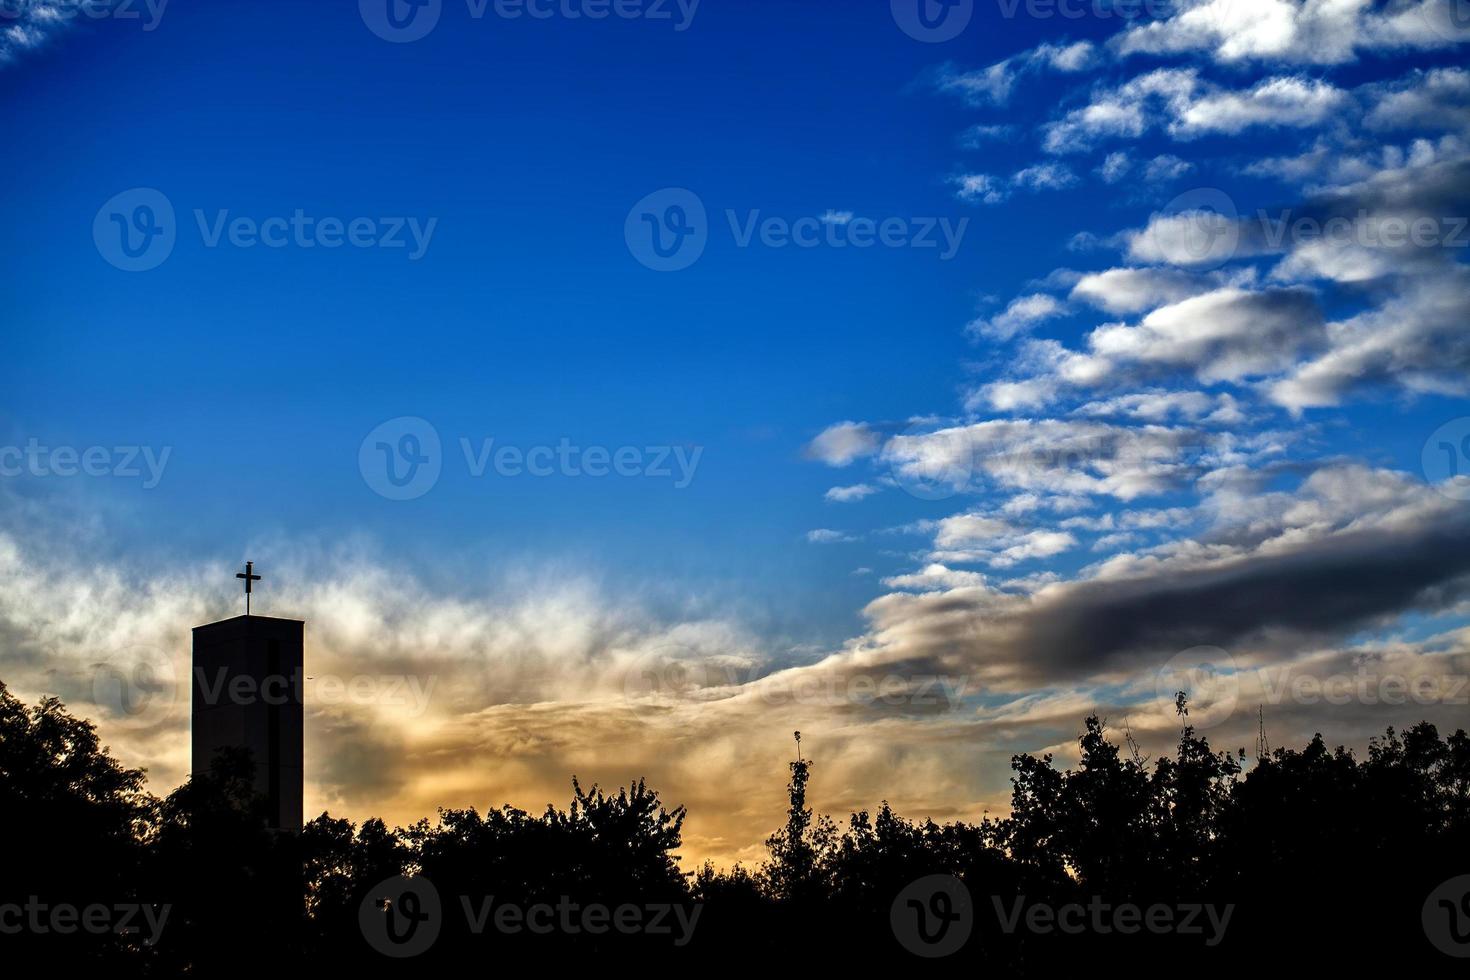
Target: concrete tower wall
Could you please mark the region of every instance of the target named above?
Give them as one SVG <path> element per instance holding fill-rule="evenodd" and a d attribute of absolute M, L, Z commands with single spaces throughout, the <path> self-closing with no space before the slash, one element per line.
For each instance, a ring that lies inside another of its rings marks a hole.
<path fill-rule="evenodd" d="M 193 630 L 192 713 L 192 772 L 205 773 L 220 748 L 244 748 L 252 754 L 256 767 L 255 787 L 269 801 L 272 827 L 299 832 L 302 825 L 303 791 L 303 710 L 304 622 L 250 615 L 198 627 Z"/>

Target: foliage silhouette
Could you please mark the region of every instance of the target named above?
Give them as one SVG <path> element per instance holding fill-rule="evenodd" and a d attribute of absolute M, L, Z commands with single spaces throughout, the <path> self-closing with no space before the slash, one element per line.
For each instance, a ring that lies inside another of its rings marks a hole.
<path fill-rule="evenodd" d="M 973 935 L 952 959 L 1006 975 L 1149 966 L 1278 967 L 1362 969 L 1373 961 L 1441 969 L 1453 962 L 1427 943 L 1419 915 L 1424 897 L 1444 879 L 1470 871 L 1470 744 L 1464 730 L 1443 738 L 1425 722 L 1374 740 L 1363 760 L 1316 737 L 1301 750 L 1279 748 L 1246 770 L 1243 753 L 1218 752 L 1188 724 L 1188 704 L 1179 699 L 1180 737 L 1174 756 L 1148 761 L 1120 750 L 1096 715 L 1084 721 L 1076 769 L 1058 770 L 1050 756 L 1015 756 L 1011 815 L 942 825 L 903 819 L 885 802 L 839 826 L 807 805 L 813 760 L 791 762 L 786 823 L 766 840 L 770 858 L 756 869 L 681 871 L 677 858 L 685 810 L 667 807 L 640 779 L 614 794 L 573 781 L 570 805 L 534 816 L 517 808 L 440 810 L 437 820 L 395 829 L 374 818 L 357 825 L 322 813 L 298 835 L 272 833 L 252 786 L 249 756 L 227 754 L 162 800 L 147 794 L 143 771 L 124 768 L 98 742 L 95 728 L 52 698 L 27 708 L 0 683 L 0 827 L 9 843 L 0 903 L 167 903 L 171 914 L 158 944 L 114 933 L 0 934 L 0 961 L 8 966 L 104 967 L 121 975 L 227 975 L 291 965 L 376 972 L 393 963 L 365 940 L 361 917 L 377 913 L 383 882 L 403 874 L 431 881 L 443 905 L 435 939 L 414 969 L 550 962 L 566 956 L 634 956 L 637 963 L 846 962 L 865 968 L 918 963 L 896 938 L 889 914 L 907 885 L 929 875 L 953 875 L 973 896 Z M 1004 927 L 1009 909 L 1099 903 L 1232 906 L 1228 927 L 1215 945 L 1196 935 L 1087 930 L 1077 935 Z M 472 927 L 487 898 L 497 906 L 603 907 L 675 905 L 700 911 L 689 939 L 615 930 L 536 933 Z"/>

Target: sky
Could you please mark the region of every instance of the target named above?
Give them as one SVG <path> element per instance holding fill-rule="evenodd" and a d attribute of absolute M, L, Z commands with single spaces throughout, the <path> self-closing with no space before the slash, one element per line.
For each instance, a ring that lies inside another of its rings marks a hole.
<path fill-rule="evenodd" d="M 838 816 L 888 800 L 907 816 L 971 820 L 1006 810 L 1012 752 L 1070 754 L 1084 715 L 1096 711 L 1158 753 L 1174 738 L 1173 690 L 1190 689 L 1194 721 L 1223 747 L 1253 749 L 1262 716 L 1274 745 L 1323 736 L 1360 749 L 1387 725 L 1463 725 L 1470 699 L 1470 335 L 1470 86 L 1464 0 L 863 0 L 451 0 L 228 4 L 0 0 L 1 166 L 7 176 L 0 351 L 10 369 L 0 407 L 0 679 L 28 700 L 59 694 L 164 793 L 188 773 L 188 629 L 243 610 L 234 572 L 256 562 L 255 612 L 307 620 L 307 812 L 408 822 L 444 806 L 539 808 L 569 798 L 571 775 L 613 786 L 641 776 L 689 811 L 684 861 L 753 862 L 780 817 L 793 729 L 816 764 L 811 801 Z"/>

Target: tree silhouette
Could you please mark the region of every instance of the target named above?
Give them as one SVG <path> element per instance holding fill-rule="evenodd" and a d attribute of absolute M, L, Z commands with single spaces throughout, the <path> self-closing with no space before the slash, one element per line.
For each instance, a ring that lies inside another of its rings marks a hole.
<path fill-rule="evenodd" d="M 124 768 L 98 742 L 95 728 L 52 698 L 27 708 L 0 683 L 0 828 L 10 843 L 0 884 L 0 903 L 168 903 L 168 931 L 155 947 L 116 933 L 0 935 L 0 960 L 9 968 L 103 967 L 121 975 L 231 975 L 299 964 L 305 968 L 374 971 L 386 962 L 364 938 L 360 917 L 395 875 L 418 875 L 432 882 L 444 905 L 438 938 L 417 963 L 425 968 L 542 963 L 567 953 L 691 964 L 770 958 L 788 965 L 845 963 L 866 969 L 914 962 L 889 923 L 897 897 L 913 882 L 936 874 L 958 878 L 973 897 L 973 936 L 954 957 L 1001 976 L 1210 962 L 1213 968 L 1252 969 L 1268 951 L 1273 967 L 1361 970 L 1381 955 L 1397 968 L 1446 966 L 1446 958 L 1426 941 L 1419 911 L 1426 895 L 1449 876 L 1470 872 L 1470 738 L 1423 723 L 1373 740 L 1363 761 L 1315 736 L 1302 750 L 1278 748 L 1246 772 L 1242 754 L 1218 752 L 1191 726 L 1182 696 L 1177 750 L 1152 762 L 1118 748 L 1099 716 L 1084 719 L 1076 769 L 1058 770 L 1050 756 L 1012 758 L 1012 810 L 1006 818 L 944 824 L 906 820 L 887 805 L 851 814 L 842 830 L 806 802 L 814 764 L 801 756 L 789 765 L 787 821 L 766 840 L 769 857 L 758 869 L 681 871 L 676 857 L 686 810 L 666 807 L 641 779 L 611 794 L 573 779 L 570 803 L 535 816 L 515 808 L 446 810 L 403 829 L 370 818 L 359 825 L 323 813 L 296 835 L 271 832 L 248 755 L 228 752 L 161 801 L 146 793 L 143 771 Z M 1004 926 L 995 911 L 1037 905 L 1220 903 L 1233 911 L 1228 930 L 1216 946 L 1180 933 L 1058 932 Z M 551 906 L 700 905 L 699 927 L 684 947 L 663 936 L 618 931 L 536 934 L 474 929 L 465 913 L 484 903 Z"/>

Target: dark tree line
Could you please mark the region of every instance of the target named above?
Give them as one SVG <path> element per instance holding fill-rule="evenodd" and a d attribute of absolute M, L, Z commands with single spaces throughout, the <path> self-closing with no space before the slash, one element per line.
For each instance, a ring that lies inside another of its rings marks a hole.
<path fill-rule="evenodd" d="M 1425 897 L 1446 878 L 1470 872 L 1470 742 L 1463 730 L 1443 738 L 1427 722 L 1374 740 L 1365 759 L 1315 738 L 1301 750 L 1278 749 L 1244 770 L 1245 752 L 1219 752 L 1189 726 L 1183 698 L 1176 754 L 1151 762 L 1111 740 L 1098 717 L 1086 718 L 1077 768 L 1058 771 L 1050 757 L 1014 756 L 1011 816 L 941 825 L 904 819 L 885 803 L 840 825 L 805 804 L 812 761 L 791 763 L 787 822 L 767 839 L 769 859 L 755 869 L 681 871 L 675 859 L 685 811 L 666 807 L 641 781 L 614 794 L 575 781 L 567 809 L 447 810 L 404 829 L 319 816 L 298 836 L 273 834 L 251 786 L 251 759 L 227 756 L 161 800 L 146 792 L 143 772 L 122 767 L 99 743 L 95 729 L 52 698 L 27 707 L 0 684 L 0 840 L 5 841 L 0 905 L 168 903 L 168 921 L 156 945 L 112 932 L 0 933 L 0 963 L 72 968 L 108 969 L 122 975 L 225 975 L 280 966 L 379 971 L 397 965 L 364 942 L 360 918 L 382 882 L 402 874 L 428 878 L 443 902 L 441 931 L 432 947 L 410 962 L 413 970 L 472 965 L 493 970 L 522 955 L 536 963 L 651 963 L 752 965 L 921 963 L 896 937 L 891 921 L 896 898 L 917 879 L 942 874 L 962 881 L 972 900 L 970 940 L 948 960 L 1011 975 L 1122 966 L 1343 969 L 1379 963 L 1446 973 L 1462 965 L 1429 945 L 1420 916 Z M 460 897 L 521 905 L 699 905 L 699 919 L 686 945 L 648 934 L 476 933 Z M 1196 934 L 1006 929 L 1006 916 L 1021 907 L 1107 904 L 1232 906 L 1228 929 L 1212 945 Z"/>

